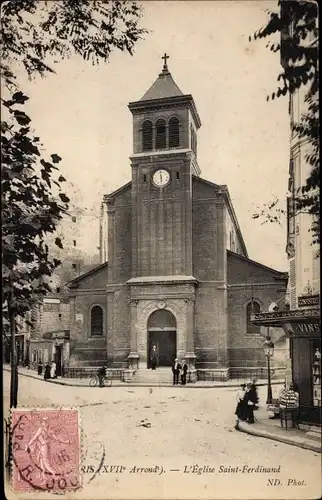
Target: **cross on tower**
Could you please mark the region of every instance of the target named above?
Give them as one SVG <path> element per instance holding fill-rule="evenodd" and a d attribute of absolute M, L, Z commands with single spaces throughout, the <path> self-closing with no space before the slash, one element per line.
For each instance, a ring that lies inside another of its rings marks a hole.
<path fill-rule="evenodd" d="M 165 53 L 163 57 L 162 58 L 164 61 L 164 68 L 167 68 L 167 59 L 170 57 Z"/>

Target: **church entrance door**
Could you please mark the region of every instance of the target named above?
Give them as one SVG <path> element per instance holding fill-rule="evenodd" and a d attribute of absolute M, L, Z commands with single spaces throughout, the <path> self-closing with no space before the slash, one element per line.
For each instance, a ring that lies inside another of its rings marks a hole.
<path fill-rule="evenodd" d="M 149 340 L 148 345 L 149 353 L 148 364 L 148 368 L 152 367 L 151 366 L 151 354 L 154 345 L 156 347 L 157 357 L 157 366 L 171 366 L 176 356 L 176 331 L 149 331 Z"/>
<path fill-rule="evenodd" d="M 157 353 L 157 366 L 171 366 L 176 356 L 176 320 L 174 316 L 170 311 L 164 310 L 158 310 L 151 314 L 148 322 L 147 363 L 149 369 L 151 366 L 151 354 L 154 346 Z"/>

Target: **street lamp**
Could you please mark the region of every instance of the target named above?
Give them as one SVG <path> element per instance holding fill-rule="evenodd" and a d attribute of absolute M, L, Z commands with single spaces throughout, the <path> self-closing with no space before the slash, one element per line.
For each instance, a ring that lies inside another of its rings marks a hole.
<path fill-rule="evenodd" d="M 265 355 L 267 358 L 268 378 L 268 382 L 267 397 L 266 404 L 271 404 L 272 402 L 272 390 L 271 383 L 270 362 L 270 358 L 273 356 L 274 352 L 274 343 L 272 342 L 268 332 L 268 334 L 266 339 L 264 342 L 263 347 Z"/>
<path fill-rule="evenodd" d="M 30 339 L 26 339 L 26 351 L 25 364 L 27 368 L 30 368 Z"/>

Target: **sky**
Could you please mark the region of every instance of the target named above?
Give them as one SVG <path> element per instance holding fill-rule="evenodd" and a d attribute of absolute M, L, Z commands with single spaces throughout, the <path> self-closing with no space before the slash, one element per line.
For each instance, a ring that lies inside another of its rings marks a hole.
<path fill-rule="evenodd" d="M 275 9 L 277 1 L 202 1 L 190 1 L 142 2 L 144 13 L 141 25 L 150 31 L 145 38 L 137 43 L 134 56 L 118 51 L 111 55 L 109 63 L 95 67 L 77 57 L 63 61 L 55 66 L 56 74 L 30 82 L 26 80 L 22 88 L 30 98 L 27 104 L 32 122 L 48 153 L 57 153 L 62 157 L 61 172 L 74 185 L 79 203 L 93 209 L 98 216 L 102 196 L 120 187 L 131 179 L 130 156 L 132 152 L 132 116 L 127 106 L 129 102 L 139 100 L 155 80 L 162 68 L 162 57 L 165 52 L 169 55 L 168 66 L 173 78 L 183 93 L 193 95 L 202 123 L 198 136 L 198 160 L 202 177 L 216 184 L 227 184 L 250 258 L 282 271 L 287 271 L 286 246 L 286 225 L 264 224 L 252 219 L 252 214 L 256 209 L 276 196 L 284 199 L 287 191 L 290 131 L 287 98 L 267 102 L 265 97 L 276 89 L 276 80 L 280 71 L 279 56 L 267 50 L 265 41 L 249 42 L 248 37 L 266 22 L 265 9 Z M 98 244 L 98 225 L 90 218 L 83 229 L 88 253 L 95 252 Z"/>

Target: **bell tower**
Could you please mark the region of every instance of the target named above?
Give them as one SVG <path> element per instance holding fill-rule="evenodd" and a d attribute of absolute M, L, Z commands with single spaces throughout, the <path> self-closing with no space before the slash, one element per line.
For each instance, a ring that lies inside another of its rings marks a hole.
<path fill-rule="evenodd" d="M 166 53 L 162 58 L 164 62 L 162 70 L 157 79 L 140 100 L 129 104 L 129 108 L 133 116 L 133 153 L 130 158 L 132 169 L 132 277 L 175 276 L 192 276 L 192 175 L 200 176 L 200 171 L 197 159 L 197 132 L 201 123 L 192 95 L 183 94 L 173 79 L 166 63 L 169 57 Z"/>

